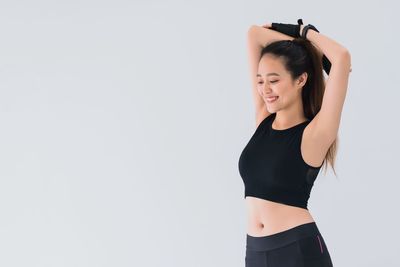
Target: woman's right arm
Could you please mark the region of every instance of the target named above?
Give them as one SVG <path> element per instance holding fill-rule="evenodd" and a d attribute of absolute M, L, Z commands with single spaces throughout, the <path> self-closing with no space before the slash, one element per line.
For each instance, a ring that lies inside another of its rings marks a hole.
<path fill-rule="evenodd" d="M 247 40 L 248 52 L 248 56 L 252 86 L 253 101 L 255 106 L 256 126 L 264 119 L 270 114 L 267 110 L 264 101 L 258 92 L 257 87 L 257 81 L 258 63 L 259 65 L 261 51 L 265 46 L 274 41 L 283 40 L 290 40 L 295 39 L 288 35 L 261 26 L 253 25 L 248 30 Z"/>

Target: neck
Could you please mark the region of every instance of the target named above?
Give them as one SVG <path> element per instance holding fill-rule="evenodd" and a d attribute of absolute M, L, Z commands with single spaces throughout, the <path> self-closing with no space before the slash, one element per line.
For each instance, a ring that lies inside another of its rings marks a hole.
<path fill-rule="evenodd" d="M 275 125 L 273 125 L 275 129 L 285 129 L 302 122 L 306 121 L 307 119 L 304 114 L 303 107 L 302 105 L 297 105 L 292 108 L 288 109 L 280 110 L 276 112 L 276 117 L 273 123 Z"/>

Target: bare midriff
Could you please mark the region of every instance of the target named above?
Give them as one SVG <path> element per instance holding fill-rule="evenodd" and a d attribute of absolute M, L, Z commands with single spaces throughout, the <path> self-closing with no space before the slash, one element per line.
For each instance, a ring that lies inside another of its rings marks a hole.
<path fill-rule="evenodd" d="M 245 197 L 248 213 L 247 235 L 257 237 L 270 235 L 281 232 L 305 223 L 314 222 L 314 220 L 309 211 L 303 208 L 283 204 L 250 196 Z"/>

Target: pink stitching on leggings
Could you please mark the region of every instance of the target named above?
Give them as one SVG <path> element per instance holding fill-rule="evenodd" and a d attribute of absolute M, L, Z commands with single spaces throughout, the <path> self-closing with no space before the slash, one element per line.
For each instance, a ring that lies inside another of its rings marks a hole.
<path fill-rule="evenodd" d="M 320 245 L 321 253 L 323 253 L 322 246 L 319 236 L 317 235 L 318 240 Z"/>

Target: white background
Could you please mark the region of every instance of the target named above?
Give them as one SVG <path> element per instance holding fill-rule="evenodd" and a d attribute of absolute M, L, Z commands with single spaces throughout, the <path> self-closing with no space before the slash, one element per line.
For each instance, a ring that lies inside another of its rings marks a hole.
<path fill-rule="evenodd" d="M 283 1 L 82 1 L 0 1 L 0 266 L 69 266 L 140 266 L 197 267 L 244 266 L 246 227 L 246 208 L 243 196 L 244 186 L 238 171 L 238 157 L 255 128 L 254 114 L 246 46 L 246 34 L 249 27 L 269 22 L 296 23 L 301 18 L 346 47 L 352 55 L 352 70 L 339 133 L 339 149 L 336 164 L 337 178 L 330 169 L 326 175 L 321 169 L 309 201 L 309 209 L 325 239 L 335 266 L 391 267 L 400 266 L 398 257 L 399 223 L 399 99 L 398 48 L 397 5 L 395 1 L 354 2 L 342 1 Z"/>

